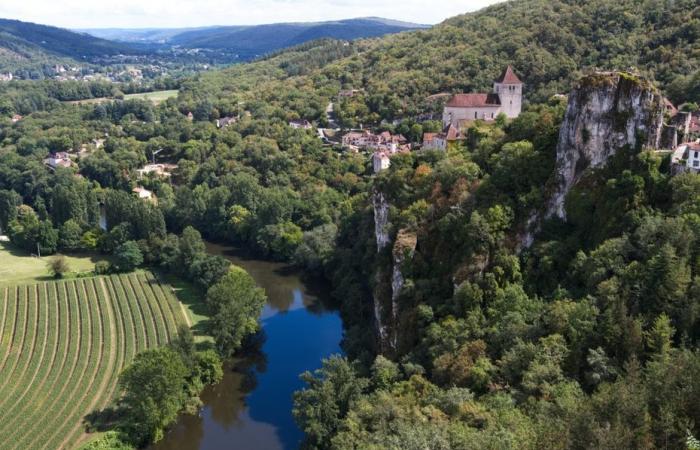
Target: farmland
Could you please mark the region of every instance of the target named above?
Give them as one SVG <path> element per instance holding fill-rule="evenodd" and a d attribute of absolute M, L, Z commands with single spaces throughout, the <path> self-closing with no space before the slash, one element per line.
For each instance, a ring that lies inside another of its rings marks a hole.
<path fill-rule="evenodd" d="M 177 326 L 191 324 L 169 286 L 163 285 L 149 272 L 0 287 L 0 415 L 3 419 L 0 423 L 0 450 L 72 448 L 85 437 L 83 421 L 88 414 L 105 409 L 118 394 L 116 388 L 118 375 L 139 351 L 168 343 L 177 333 Z"/>
<path fill-rule="evenodd" d="M 162 91 L 158 91 L 142 93 L 125 95 L 125 100 L 135 99 L 148 100 L 152 101 L 156 105 L 168 99 L 173 97 L 177 97 L 178 93 L 178 90 L 166 90 Z"/>
<path fill-rule="evenodd" d="M 179 90 L 164 90 L 162 91 L 156 91 L 132 94 L 128 94 L 124 96 L 124 100 L 148 100 L 157 105 L 170 98 L 177 97 Z M 100 97 L 98 98 L 94 98 L 71 101 L 66 101 L 67 104 L 99 104 L 116 100 L 110 97 Z"/>
<path fill-rule="evenodd" d="M 25 284 L 43 281 L 50 279 L 46 264 L 51 260 L 52 256 L 44 257 L 30 257 L 29 254 L 12 246 L 7 243 L 0 242 L 0 288 L 8 285 Z M 79 273 L 92 271 L 96 262 L 110 259 L 103 255 L 82 253 L 80 254 L 66 256 L 66 261 L 71 271 Z"/>

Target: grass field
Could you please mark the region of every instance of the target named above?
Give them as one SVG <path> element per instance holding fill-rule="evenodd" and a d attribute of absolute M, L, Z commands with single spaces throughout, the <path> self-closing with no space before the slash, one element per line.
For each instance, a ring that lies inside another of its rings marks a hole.
<path fill-rule="evenodd" d="M 135 99 L 150 100 L 156 105 L 170 98 L 178 96 L 178 90 L 165 90 L 161 91 L 157 91 L 124 95 L 125 100 Z M 105 97 L 97 98 L 64 102 L 71 104 L 98 104 L 113 101 L 115 98 Z"/>
<path fill-rule="evenodd" d="M 0 450 L 72 448 L 87 438 L 84 422 L 90 414 L 104 410 L 118 394 L 116 390 L 118 374 L 133 358 L 136 353 L 147 348 L 165 344 L 175 336 L 180 324 L 191 326 L 191 320 L 169 286 L 163 285 L 149 272 L 137 273 L 0 287 L 0 418 Z"/>
<path fill-rule="evenodd" d="M 50 278 L 47 268 L 47 264 L 51 257 L 45 257 L 39 258 L 30 256 L 26 253 L 13 247 L 7 243 L 0 242 L 0 287 L 12 284 L 36 282 L 41 281 L 48 281 Z M 71 272 L 87 272 L 93 270 L 96 262 L 107 258 L 100 255 L 84 255 L 66 256 Z"/>
<path fill-rule="evenodd" d="M 157 91 L 145 93 L 133 94 L 125 95 L 125 100 L 133 99 L 151 100 L 154 104 L 158 104 L 170 98 L 178 96 L 178 90 L 165 90 L 163 91 Z"/>

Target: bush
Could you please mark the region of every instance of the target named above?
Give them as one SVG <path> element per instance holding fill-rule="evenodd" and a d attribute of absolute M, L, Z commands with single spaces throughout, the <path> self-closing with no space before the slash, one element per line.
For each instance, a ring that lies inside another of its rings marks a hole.
<path fill-rule="evenodd" d="M 97 275 L 102 275 L 110 273 L 112 270 L 112 266 L 109 262 L 105 261 L 100 261 L 95 264 L 94 269 L 94 273 Z"/>
<path fill-rule="evenodd" d="M 65 257 L 66 256 L 59 255 L 50 259 L 47 265 L 49 271 L 51 275 L 55 278 L 61 278 L 71 270 Z"/>

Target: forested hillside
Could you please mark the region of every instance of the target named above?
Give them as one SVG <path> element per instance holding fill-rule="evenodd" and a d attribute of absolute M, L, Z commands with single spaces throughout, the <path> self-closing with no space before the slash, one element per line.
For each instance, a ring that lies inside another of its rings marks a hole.
<path fill-rule="evenodd" d="M 238 54 L 244 61 L 284 48 L 315 40 L 322 39 L 355 40 L 353 39 L 375 37 L 424 27 L 420 25 L 397 22 L 392 22 L 377 18 L 363 18 L 328 22 L 310 23 L 286 23 L 250 26 L 215 27 L 198 30 L 186 31 L 169 38 L 168 43 L 191 48 L 225 49 Z"/>
<path fill-rule="evenodd" d="M 700 8 L 694 0 L 673 1 L 597 0 L 584 2 L 566 1 L 527 0 L 504 2 L 474 13 L 456 17 L 428 30 L 389 36 L 379 40 L 359 44 L 356 55 L 326 66 L 315 75 L 306 92 L 313 95 L 320 90 L 346 88 L 365 89 L 365 94 L 341 104 L 340 115 L 349 124 L 369 123 L 415 115 L 435 107 L 424 99 L 440 92 L 487 91 L 506 63 L 511 64 L 526 83 L 525 94 L 530 102 L 542 102 L 554 94 L 567 92 L 574 81 L 587 71 L 594 69 L 620 69 L 637 68 L 643 76 L 658 82 L 662 88 L 672 87 L 668 93 L 675 102 L 685 101 L 686 76 L 697 73 L 700 53 Z M 202 86 L 210 84 L 219 92 L 246 79 L 259 80 L 263 66 L 267 76 L 275 74 L 280 77 L 296 72 L 282 73 L 290 65 L 289 54 L 252 66 L 236 67 L 208 76 Z M 697 76 L 694 82 L 693 98 L 697 101 L 699 93 Z"/>
<path fill-rule="evenodd" d="M 142 52 L 127 45 L 113 42 L 59 28 L 14 20 L 0 19 L 0 72 L 14 72 L 18 70 L 41 72 L 43 67 L 59 64 L 74 64 L 76 60 L 82 63 L 91 61 L 95 58 L 120 54 L 141 54 Z"/>
<path fill-rule="evenodd" d="M 272 259 L 291 261 L 331 281 L 346 324 L 345 357 L 330 359 L 320 371 L 303 375 L 307 388 L 296 396 L 295 416 L 306 434 L 306 448 L 474 449 L 479 448 L 697 448 L 700 395 L 700 334 L 700 179 L 695 173 L 672 177 L 667 156 L 638 147 L 623 147 L 608 164 L 588 173 L 567 197 L 568 220 L 547 220 L 529 249 L 518 248 L 521 226 L 546 203 L 554 173 L 558 138 L 567 100 L 551 94 L 568 94 L 582 75 L 596 68 L 631 70 L 624 78 L 638 84 L 646 77 L 676 102 L 698 101 L 700 8 L 694 0 L 659 1 L 595 0 L 586 2 L 523 0 L 501 4 L 447 21 L 433 29 L 356 42 L 320 41 L 304 44 L 261 61 L 203 75 L 183 83 L 179 96 L 155 106 L 138 100 L 74 107 L 50 102 L 16 124 L 5 119 L 0 128 L 0 225 L 28 247 L 38 242 L 44 248 L 112 251 L 126 241 L 137 240 L 146 260 L 161 265 L 173 247 L 171 234 L 192 225 L 208 238 L 234 243 Z M 424 132 L 442 128 L 425 115 L 441 110 L 425 98 L 436 93 L 486 89 L 508 63 L 525 83 L 526 109 L 517 119 L 472 124 L 465 140 L 442 152 L 413 152 L 391 158 L 391 168 L 374 177 L 367 156 L 324 145 L 314 131 L 288 127 L 289 119 L 307 119 L 324 126 L 328 102 L 334 102 L 336 119 L 344 126 L 374 125 L 418 141 Z M 379 343 L 375 298 L 391 298 L 398 306 L 395 345 Z M 49 172 L 41 163 L 50 151 L 86 149 L 70 168 Z M 139 180 L 136 171 L 157 153 L 160 161 L 178 164 L 169 180 L 149 176 Z M 379 192 L 386 210 L 385 232 L 393 245 L 379 248 L 375 211 Z M 147 204 L 123 193 L 139 185 L 155 192 L 157 205 Z M 206 286 L 209 261 L 193 264 L 187 276 Z M 109 204 L 108 231 L 99 230 L 95 212 L 100 203 Z M 24 98 L 18 93 L 6 107 L 8 117 Z M 216 118 L 237 118 L 229 127 L 216 128 Z M 357 89 L 354 96 L 337 100 L 342 90 Z M 397 258 L 406 261 L 396 276 Z M 627 119 L 625 111 L 610 120 Z"/>

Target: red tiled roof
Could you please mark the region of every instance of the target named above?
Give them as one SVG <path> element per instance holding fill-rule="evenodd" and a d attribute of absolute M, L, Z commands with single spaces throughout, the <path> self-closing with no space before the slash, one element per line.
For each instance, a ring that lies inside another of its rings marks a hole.
<path fill-rule="evenodd" d="M 423 140 L 424 142 L 428 142 L 433 140 L 438 134 L 439 133 L 424 133 Z"/>
<path fill-rule="evenodd" d="M 452 141 L 457 140 L 462 138 L 461 134 L 458 129 L 451 124 L 447 126 L 443 132 L 445 136 L 447 141 Z"/>
<path fill-rule="evenodd" d="M 452 97 L 447 104 L 448 107 L 493 107 L 500 106 L 500 98 L 498 94 L 492 93 L 487 94 L 483 93 L 472 93 L 468 94 L 457 94 Z"/>
<path fill-rule="evenodd" d="M 497 83 L 512 84 L 522 84 L 521 80 L 517 76 L 510 65 L 508 65 L 501 75 L 496 81 Z"/>

